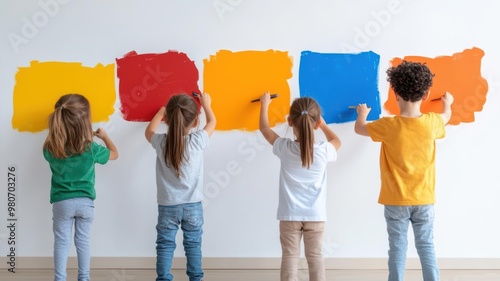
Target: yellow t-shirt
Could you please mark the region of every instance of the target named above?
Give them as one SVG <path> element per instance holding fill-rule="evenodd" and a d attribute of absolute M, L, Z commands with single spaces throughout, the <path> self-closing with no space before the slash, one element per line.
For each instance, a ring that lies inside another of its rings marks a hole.
<path fill-rule="evenodd" d="M 436 145 L 435 140 L 445 137 L 445 125 L 439 113 L 426 113 L 418 118 L 411 118 L 398 116 L 382 118 L 366 125 L 368 132 L 373 141 L 381 143 L 380 163 L 381 185 L 379 203 L 385 205 L 423 205 L 435 203 L 435 157 Z"/>

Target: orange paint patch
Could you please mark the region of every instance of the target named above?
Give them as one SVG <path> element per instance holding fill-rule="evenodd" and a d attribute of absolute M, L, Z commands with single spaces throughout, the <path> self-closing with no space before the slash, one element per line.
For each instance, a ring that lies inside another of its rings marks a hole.
<path fill-rule="evenodd" d="M 433 85 L 430 90 L 430 95 L 428 99 L 422 102 L 421 109 L 422 112 L 442 112 L 443 106 L 441 101 L 431 101 L 440 97 L 447 91 L 454 95 L 454 102 L 452 105 L 452 116 L 448 124 L 456 125 L 462 122 L 473 122 L 475 119 L 474 112 L 482 111 L 483 106 L 486 101 L 486 95 L 488 91 L 488 83 L 481 75 L 481 60 L 485 53 L 480 48 L 473 48 L 467 49 L 460 53 L 456 53 L 451 56 L 442 56 L 434 58 L 430 58 L 414 56 L 406 56 L 403 60 L 426 63 L 430 69 L 435 75 L 433 79 Z M 392 114 L 399 115 L 399 108 L 395 99 L 394 91 L 390 87 L 388 99 L 383 106 Z M 396 58 L 392 60 L 392 66 L 397 66 L 402 62 L 402 58 Z"/>
<path fill-rule="evenodd" d="M 20 67 L 16 75 L 16 84 L 14 88 L 13 101 L 14 113 L 12 119 L 12 126 L 19 131 L 36 132 L 42 131 L 48 127 L 48 116 L 53 112 L 56 101 L 63 95 L 69 93 L 78 93 L 84 95 L 89 101 L 91 105 L 92 122 L 97 122 L 108 121 L 110 116 L 114 111 L 114 104 L 116 99 L 114 69 L 114 64 L 110 64 L 106 66 L 99 64 L 94 67 L 85 67 L 78 63 L 56 62 L 44 62 L 32 61 L 29 67 Z"/>
<path fill-rule="evenodd" d="M 233 52 L 221 49 L 216 55 L 204 60 L 204 91 L 212 96 L 212 107 L 217 117 L 217 130 L 231 130 L 235 129 L 258 130 L 260 106 L 259 102 L 250 102 L 254 99 L 258 99 L 264 92 L 278 93 L 279 97 L 272 100 L 269 111 L 269 120 L 271 126 L 284 122 L 290 106 L 290 90 L 287 80 L 292 77 L 292 61 L 287 52 L 270 50 L 266 51 L 251 51 Z"/>

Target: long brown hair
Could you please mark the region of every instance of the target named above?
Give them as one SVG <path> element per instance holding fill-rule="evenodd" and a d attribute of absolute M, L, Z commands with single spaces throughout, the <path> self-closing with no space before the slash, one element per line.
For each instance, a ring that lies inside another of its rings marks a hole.
<path fill-rule="evenodd" d="M 167 164 L 172 166 L 176 173 L 177 177 L 180 177 L 180 168 L 183 160 L 188 161 L 188 156 L 185 152 L 185 137 L 189 129 L 197 119 L 198 113 L 198 108 L 196 103 L 193 98 L 185 94 L 181 94 L 172 97 L 167 104 L 164 118 L 168 124 L 168 129 L 165 147 L 165 153 L 164 157 Z"/>
<path fill-rule="evenodd" d="M 295 99 L 290 108 L 289 118 L 297 136 L 296 136 L 300 145 L 300 155 L 303 167 L 309 168 L 313 162 L 314 144 L 314 132 L 315 126 L 321 117 L 321 110 L 318 104 L 314 99 L 307 97 Z"/>
<path fill-rule="evenodd" d="M 55 105 L 54 112 L 49 115 L 49 130 L 48 135 L 44 143 L 43 148 L 49 151 L 55 158 L 65 158 L 77 154 L 83 153 L 87 147 L 93 140 L 90 111 L 90 105 L 88 101 L 83 95 L 77 94 L 66 94 L 59 98 Z"/>

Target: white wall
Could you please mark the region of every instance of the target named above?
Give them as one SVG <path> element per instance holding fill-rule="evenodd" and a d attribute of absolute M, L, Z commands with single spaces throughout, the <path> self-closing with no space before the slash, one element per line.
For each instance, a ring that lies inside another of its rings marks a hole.
<path fill-rule="evenodd" d="M 88 66 L 113 63 L 129 51 L 160 53 L 172 49 L 187 53 L 203 73 L 203 59 L 221 49 L 236 50 L 287 50 L 294 59 L 293 78 L 289 79 L 292 95 L 298 96 L 298 68 L 301 50 L 342 53 L 348 44 L 362 51 L 371 50 L 381 55 L 379 90 L 384 101 L 389 89 L 384 75 L 390 59 L 407 55 L 435 56 L 452 54 L 474 46 L 485 50 L 481 72 L 490 86 L 484 110 L 476 115 L 476 122 L 448 128 L 448 138 L 437 146 L 437 195 L 435 237 L 438 257 L 500 258 L 500 203 L 498 162 L 500 149 L 497 143 L 500 115 L 499 80 L 500 42 L 497 31 L 499 3 L 492 1 L 427 1 L 391 0 L 335 1 L 260 0 L 172 1 L 60 1 L 59 10 L 16 52 L 6 36 L 12 32 L 20 35 L 24 22 L 43 10 L 38 0 L 11 1 L 0 0 L 0 125 L 1 145 L 0 184 L 0 254 L 6 256 L 7 219 L 6 192 L 7 165 L 15 164 L 19 170 L 18 213 L 18 256 L 52 256 L 51 207 L 49 201 L 50 171 L 40 152 L 46 133 L 20 133 L 12 129 L 12 95 L 17 67 L 29 65 L 31 60 L 81 62 Z M 205 183 L 222 187 L 216 192 L 210 190 L 205 216 L 204 253 L 205 257 L 277 257 L 281 256 L 276 219 L 279 163 L 258 132 L 215 132 L 205 155 Z M 146 124 L 125 122 L 118 109 L 108 124 L 94 124 L 106 128 L 120 150 L 119 160 L 97 168 L 96 189 L 96 216 L 92 232 L 93 256 L 155 257 L 156 191 L 154 169 L 155 154 L 142 135 Z M 377 202 L 379 184 L 378 167 L 379 145 L 354 134 L 352 123 L 330 125 L 344 141 L 337 163 L 329 166 L 328 220 L 325 241 L 325 256 L 330 257 L 386 257 L 387 245 L 383 208 Z M 389 5 L 397 5 L 397 12 L 379 26 L 380 30 L 364 41 L 359 38 L 359 31 L 375 23 L 376 14 Z M 240 167 L 225 188 L 213 178 L 223 174 L 229 162 Z M 232 9 L 220 14 L 214 7 L 226 3 Z M 277 131 L 290 134 L 285 125 Z M 409 257 L 417 256 L 410 247 Z M 182 255 L 182 246 L 175 254 Z"/>

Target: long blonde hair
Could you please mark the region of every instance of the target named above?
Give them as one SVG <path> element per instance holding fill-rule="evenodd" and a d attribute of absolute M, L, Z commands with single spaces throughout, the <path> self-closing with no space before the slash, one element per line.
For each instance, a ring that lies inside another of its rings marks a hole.
<path fill-rule="evenodd" d="M 315 126 L 321 117 L 321 110 L 317 102 L 313 98 L 307 97 L 295 99 L 290 108 L 289 118 L 296 134 L 296 136 L 300 145 L 300 155 L 303 167 L 307 167 L 308 169 L 313 162 L 314 146 L 314 132 Z"/>
<path fill-rule="evenodd" d="M 83 95 L 77 94 L 65 94 L 56 102 L 54 112 L 49 115 L 49 130 L 48 135 L 44 143 L 43 148 L 49 151 L 55 158 L 65 158 L 74 155 L 83 153 L 88 146 L 93 140 L 93 135 L 91 123 L 90 108 L 89 101 Z"/>
<path fill-rule="evenodd" d="M 198 108 L 196 103 L 193 98 L 185 94 L 180 94 L 172 97 L 168 102 L 166 107 L 164 119 L 167 121 L 168 129 L 165 147 L 165 153 L 164 158 L 167 165 L 171 164 L 176 173 L 177 177 L 180 177 L 180 168 L 183 161 L 188 161 L 188 156 L 185 152 L 185 137 L 189 129 L 197 119 L 198 113 Z"/>

